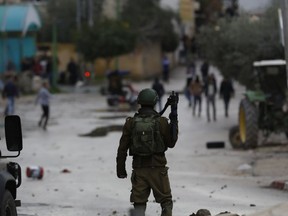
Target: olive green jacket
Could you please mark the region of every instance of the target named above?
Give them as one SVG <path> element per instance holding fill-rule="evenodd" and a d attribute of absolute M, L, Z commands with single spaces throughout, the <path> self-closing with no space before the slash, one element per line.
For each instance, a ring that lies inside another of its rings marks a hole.
<path fill-rule="evenodd" d="M 125 122 L 117 153 L 117 159 L 116 157 L 117 165 L 117 175 L 121 174 L 125 175 L 126 173 L 125 165 L 128 151 L 132 140 L 132 131 L 133 117 L 128 117 Z M 142 157 L 140 156 L 133 156 L 133 160 L 132 165 L 133 168 L 150 167 L 161 167 L 166 166 L 167 162 L 164 151 L 163 154 L 155 154 L 151 156 Z M 173 148 L 175 145 L 177 140 L 176 138 L 173 142 L 171 135 L 171 126 L 166 117 L 160 117 L 160 132 L 163 138 L 163 140 L 167 148 Z M 146 107 L 139 109 L 138 114 L 157 114 L 157 112 L 151 108 Z M 178 139 L 178 126 L 177 128 L 177 137 Z"/>

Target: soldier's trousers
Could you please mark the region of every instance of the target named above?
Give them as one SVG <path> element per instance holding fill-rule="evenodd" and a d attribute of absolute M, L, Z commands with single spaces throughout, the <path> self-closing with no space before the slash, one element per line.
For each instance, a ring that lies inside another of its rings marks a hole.
<path fill-rule="evenodd" d="M 133 170 L 131 178 L 132 186 L 130 201 L 134 203 L 134 207 L 139 209 L 144 213 L 138 215 L 145 215 L 146 204 L 152 189 L 152 191 L 155 199 L 157 203 L 160 203 L 162 210 L 161 216 L 172 216 L 172 210 L 173 206 L 172 197 L 169 179 L 168 174 L 168 167 L 154 167 L 152 168 L 138 168 Z"/>

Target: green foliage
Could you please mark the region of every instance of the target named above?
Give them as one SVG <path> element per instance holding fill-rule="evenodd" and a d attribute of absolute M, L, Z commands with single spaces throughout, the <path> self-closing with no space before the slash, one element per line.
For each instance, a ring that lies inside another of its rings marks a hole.
<path fill-rule="evenodd" d="M 176 50 L 179 44 L 179 37 L 173 30 L 172 32 L 170 28 L 169 30 L 167 30 L 165 34 L 162 35 L 161 40 L 161 48 L 163 52 L 172 52 Z"/>
<path fill-rule="evenodd" d="M 159 0 L 148 0 L 142 1 L 128 0 L 124 6 L 121 14 L 121 18 L 124 22 L 128 23 L 131 28 L 137 35 L 137 40 L 142 43 L 145 42 L 160 42 L 162 46 L 164 52 L 174 51 L 177 47 L 179 42 L 178 35 L 175 33 L 172 21 L 177 19 L 175 13 L 169 10 L 161 8 L 159 4 Z"/>
<path fill-rule="evenodd" d="M 77 22 L 76 18 L 77 14 L 77 9 L 76 0 L 70 1 L 72 0 L 48 0 L 46 8 L 39 8 L 40 15 L 42 20 L 42 28 L 38 36 L 39 41 L 44 42 L 48 42 L 52 41 L 52 28 L 53 24 L 56 24 L 57 30 L 57 38 L 58 42 L 73 42 L 73 35 L 77 27 Z M 102 5 L 105 0 L 93 0 L 94 10 L 93 17 L 94 21 L 98 20 L 100 16 L 102 9 Z M 81 22 L 84 26 L 87 22 L 85 19 L 85 17 L 82 17 Z M 87 16 L 87 12 L 84 11 L 83 14 Z"/>
<path fill-rule="evenodd" d="M 40 14 L 42 21 L 42 28 L 38 36 L 39 41 L 46 42 L 52 41 L 52 34 L 53 24 L 57 25 L 58 41 L 61 42 L 71 42 L 71 35 L 72 31 L 71 30 L 76 28 L 76 1 L 66 0 L 56 1 L 58 0 L 51 0 L 47 2 L 47 6 L 44 11 L 44 8 L 39 8 Z"/>
<path fill-rule="evenodd" d="M 89 27 L 85 27 L 77 37 L 77 45 L 78 49 L 84 56 L 86 60 L 92 61 L 99 57 L 108 59 L 119 55 L 131 52 L 135 48 L 136 39 L 135 35 L 126 24 L 119 21 L 110 20 L 106 19 L 108 20 L 103 20 L 93 26 L 93 28 Z"/>
<path fill-rule="evenodd" d="M 252 83 L 253 72 L 252 65 L 254 61 L 258 60 L 271 59 L 284 58 L 284 50 L 280 43 L 279 28 L 277 12 L 274 8 L 270 8 L 258 21 L 252 21 L 249 17 L 244 16 L 230 20 L 226 20 L 224 19 L 219 21 L 217 26 L 211 27 L 203 27 L 197 37 L 198 44 L 202 57 L 207 59 L 216 66 L 217 66 L 223 75 L 231 77 L 237 80 L 241 83 L 249 87 Z"/>
<path fill-rule="evenodd" d="M 175 14 L 168 10 L 163 10 L 159 5 L 159 0 L 147 0 L 143 1 L 127 0 L 120 12 L 119 21 L 115 20 L 108 20 L 102 17 L 101 13 L 104 0 L 93 0 L 94 4 L 94 12 L 93 16 L 94 22 L 94 27 L 88 27 L 84 16 L 81 19 L 81 31 L 77 31 L 77 24 L 76 20 L 77 10 L 76 0 L 49 0 L 47 3 L 47 10 L 42 10 L 41 17 L 42 17 L 43 27 L 38 37 L 38 40 L 44 42 L 52 41 L 52 27 L 55 23 L 57 27 L 57 38 L 58 42 L 75 42 L 79 50 L 87 60 L 91 61 L 99 57 L 109 59 L 113 57 L 133 51 L 137 41 L 142 43 L 147 41 L 160 42 L 164 51 L 174 51 L 178 45 L 178 37 L 173 28 L 172 19 L 176 18 Z"/>

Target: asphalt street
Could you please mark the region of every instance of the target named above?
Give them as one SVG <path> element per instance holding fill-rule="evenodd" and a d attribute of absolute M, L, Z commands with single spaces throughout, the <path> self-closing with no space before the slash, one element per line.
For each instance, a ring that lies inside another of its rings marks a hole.
<path fill-rule="evenodd" d="M 106 98 L 99 93 L 99 87 L 84 86 L 79 88 L 72 87 L 65 88 L 65 92 L 53 96 L 51 107 L 51 118 L 46 132 L 37 126 L 42 110 L 34 104 L 35 96 L 27 96 L 19 98 L 16 102 L 16 113 L 20 115 L 22 121 L 24 148 L 19 158 L 15 159 L 22 167 L 23 182 L 18 191 L 18 197 L 22 202 L 22 206 L 17 209 L 20 216 L 64 216 L 127 215 L 130 207 L 129 196 L 131 187 L 129 178 L 123 180 L 116 178 L 115 165 L 116 153 L 121 132 L 113 131 L 102 137 L 84 137 L 79 135 L 87 134 L 96 128 L 114 125 L 123 125 L 126 116 L 131 116 L 134 112 L 109 108 L 106 102 Z M 188 216 L 201 208 L 209 209 L 213 216 L 226 210 L 241 215 L 255 213 L 286 201 L 288 192 L 273 189 L 268 187 L 275 178 L 288 179 L 286 165 L 281 168 L 277 162 L 286 163 L 287 152 L 281 152 L 265 150 L 245 151 L 232 149 L 228 140 L 228 133 L 230 128 L 237 123 L 239 102 L 245 89 L 235 82 L 236 94 L 231 103 L 229 118 L 224 117 L 223 102 L 217 98 L 217 121 L 208 123 L 206 116 L 206 107 L 204 97 L 201 117 L 192 116 L 192 110 L 183 94 L 180 94 L 179 108 L 179 139 L 175 148 L 168 150 L 167 155 L 170 179 L 174 203 L 174 216 Z M 185 68 L 179 67 L 172 72 L 169 83 L 165 83 L 166 98 L 172 90 L 182 92 L 186 81 Z M 42 180 L 28 178 L 25 172 L 27 167 L 36 165 L 44 168 L 44 175 Z M 151 195 L 148 203 L 147 216 L 160 215 L 160 208 Z M 226 143 L 223 149 L 206 149 L 206 142 L 219 141 Z M 152 81 L 132 83 L 137 90 L 152 86 Z M 129 176 L 131 173 L 131 158 L 128 158 L 126 168 Z M 212 68 L 211 72 L 215 73 L 219 84 L 221 79 L 216 69 Z M 276 161 L 279 170 L 267 165 L 276 165 Z M 169 109 L 163 114 L 168 117 Z"/>

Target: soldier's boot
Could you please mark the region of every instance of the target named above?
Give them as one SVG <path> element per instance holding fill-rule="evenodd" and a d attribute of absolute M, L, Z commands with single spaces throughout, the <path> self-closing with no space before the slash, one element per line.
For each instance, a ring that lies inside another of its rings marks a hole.
<path fill-rule="evenodd" d="M 134 210 L 132 216 L 145 216 L 146 207 L 146 203 L 134 203 Z"/>
<path fill-rule="evenodd" d="M 161 204 L 162 211 L 161 216 L 172 216 L 172 213 L 173 205 L 172 201 L 171 201 Z"/>

